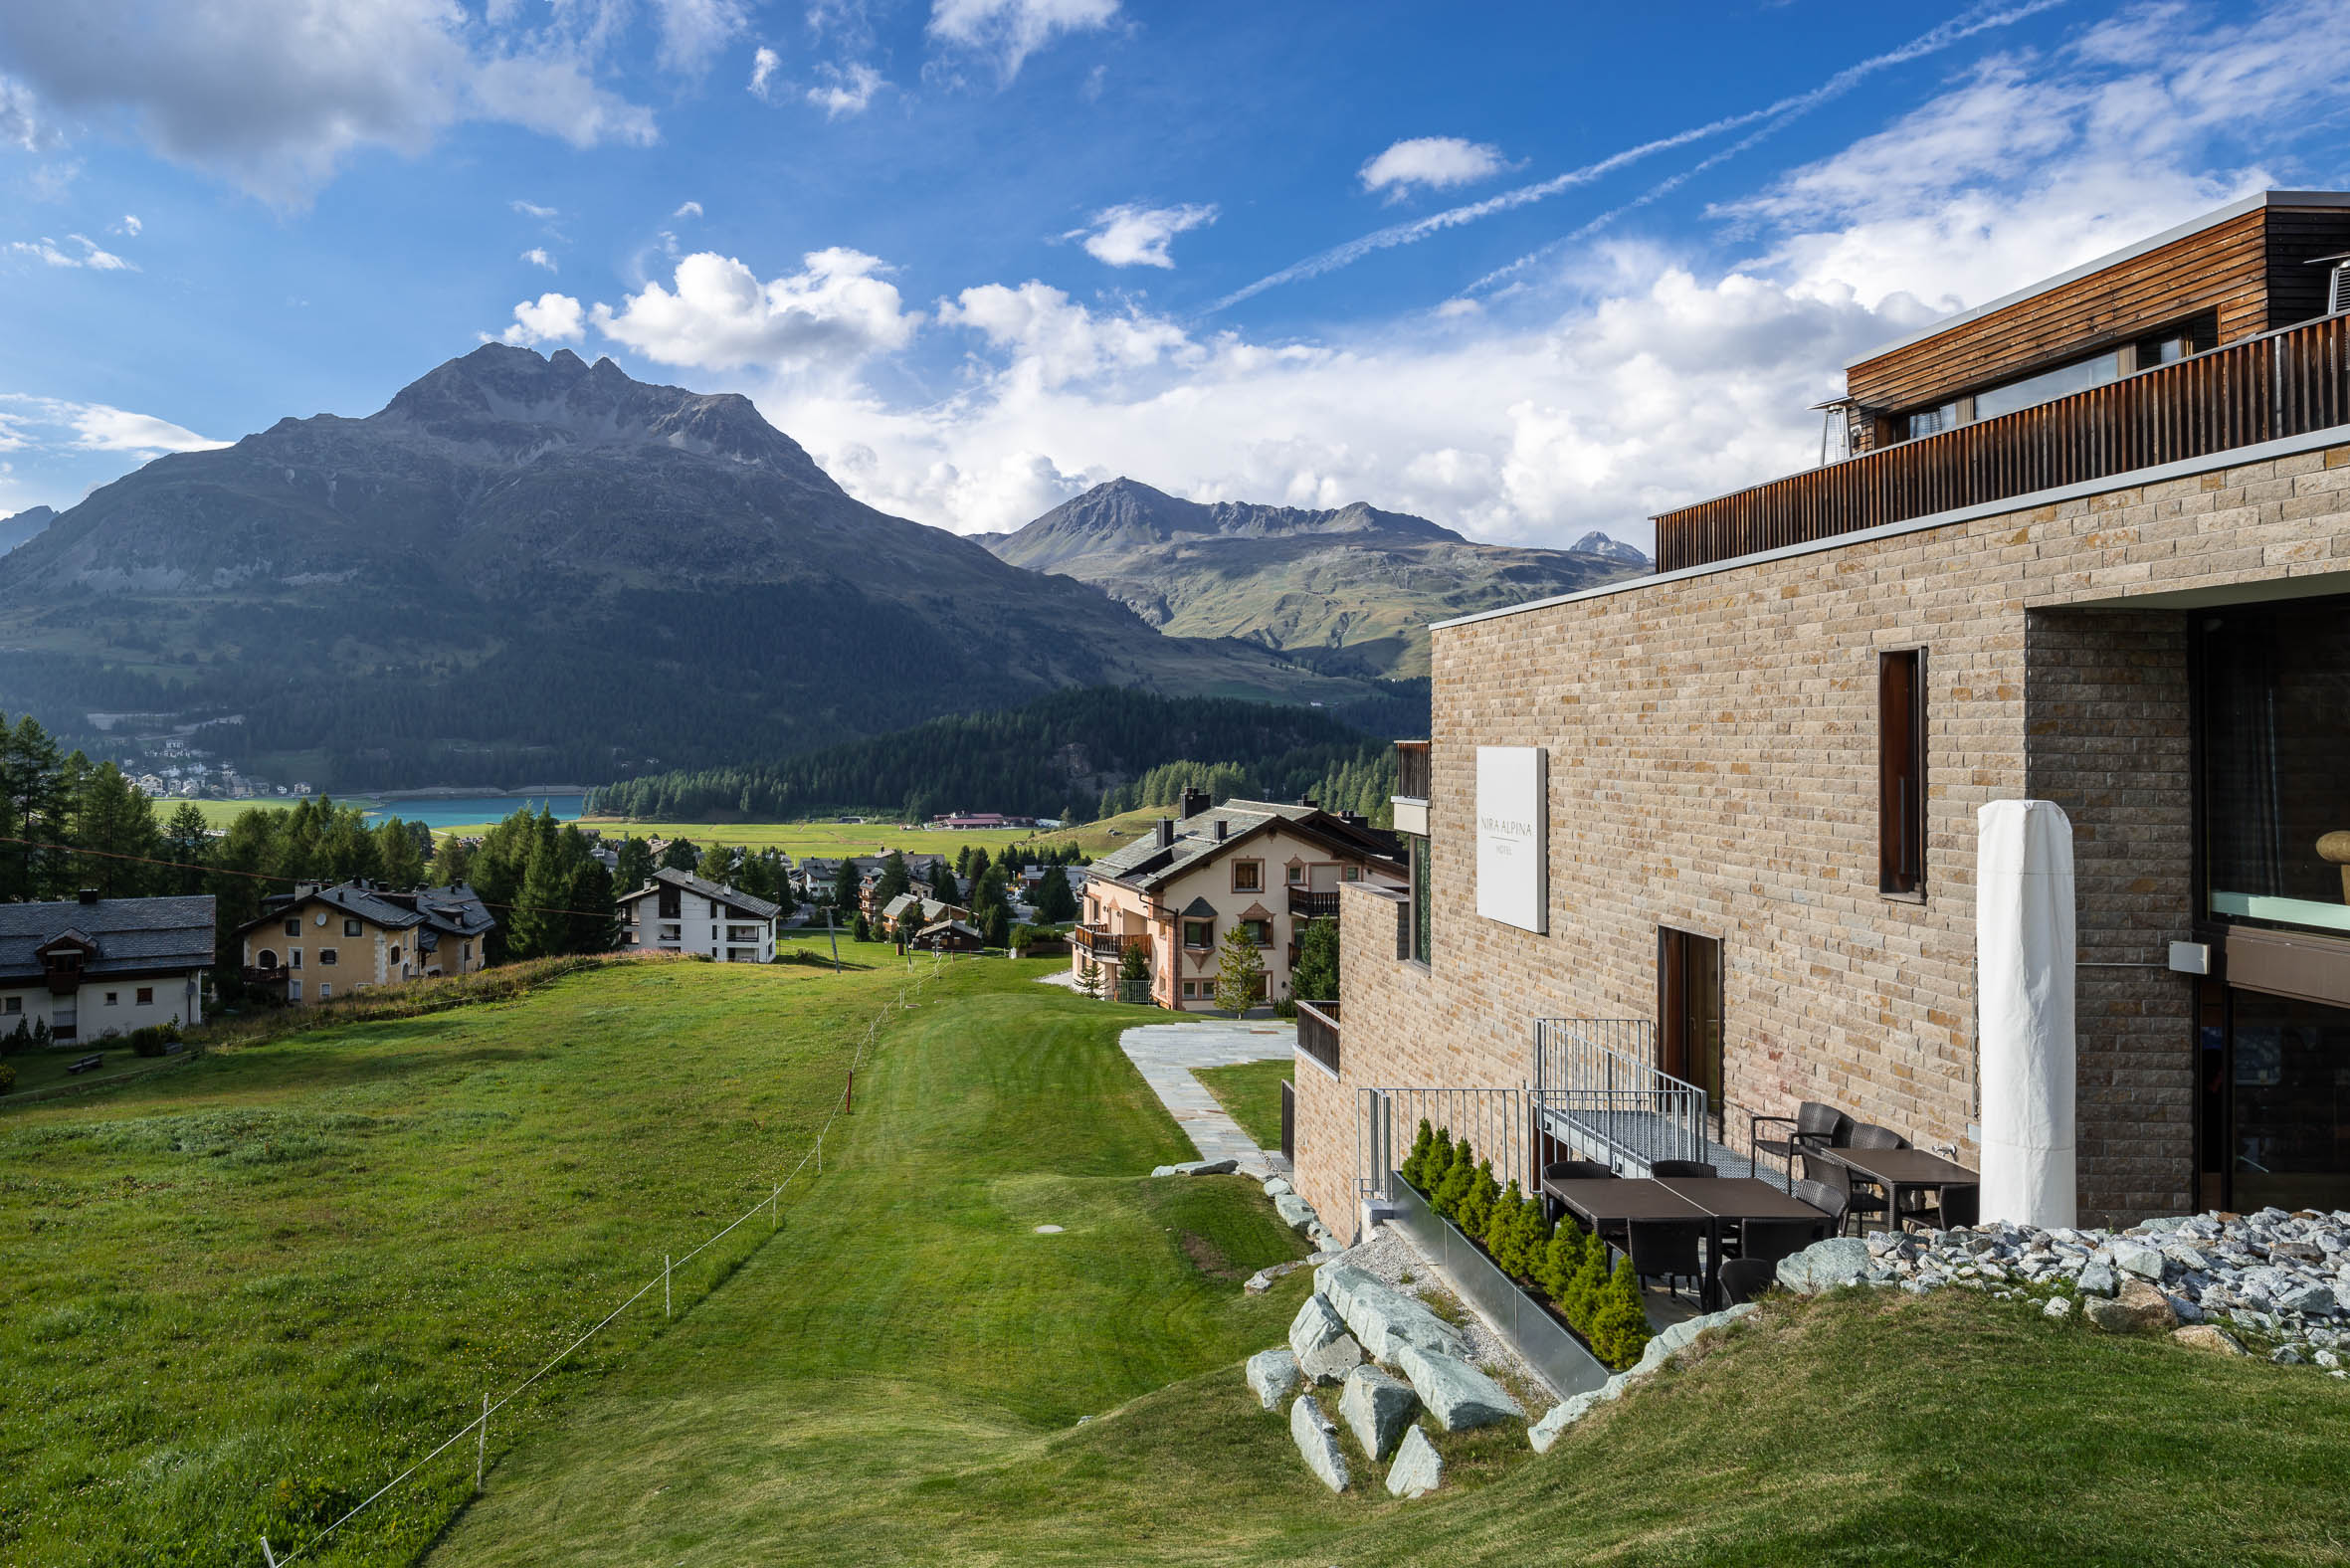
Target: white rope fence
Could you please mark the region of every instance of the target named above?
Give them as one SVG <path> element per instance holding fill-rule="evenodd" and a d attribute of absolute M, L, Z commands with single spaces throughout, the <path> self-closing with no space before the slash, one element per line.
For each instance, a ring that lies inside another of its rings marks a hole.
<path fill-rule="evenodd" d="M 935 978 L 943 964 L 942 956 L 933 950 L 931 968 L 899 988 L 896 999 L 876 1014 L 852 1056 L 846 1092 L 834 1102 L 811 1145 L 781 1182 L 772 1183 L 770 1193 L 683 1257 L 665 1256 L 663 1271 L 571 1342 L 535 1372 L 494 1401 L 485 1392 L 482 1412 L 424 1455 L 405 1470 L 283 1557 L 275 1553 L 266 1535 L 260 1537 L 265 1568 L 284 1568 L 317 1549 L 334 1533 L 405 1482 L 470 1434 L 477 1436 L 476 1494 L 482 1490 L 490 1419 L 557 1368 L 659 1285 L 664 1292 L 665 1318 L 670 1316 L 672 1273 L 733 1232 L 763 1208 L 771 1211 L 771 1233 L 780 1226 L 780 1195 L 814 1160 L 821 1175 L 823 1138 L 835 1120 L 849 1108 L 853 1097 L 855 1073 L 878 1043 L 879 1025 L 893 1013 L 911 1008 L 910 997 Z M 907 960 L 909 974 L 917 968 L 910 953 Z"/>

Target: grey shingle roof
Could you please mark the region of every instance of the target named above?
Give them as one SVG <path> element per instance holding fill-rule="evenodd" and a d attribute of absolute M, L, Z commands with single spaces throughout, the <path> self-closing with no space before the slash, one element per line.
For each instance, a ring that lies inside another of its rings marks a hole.
<path fill-rule="evenodd" d="M 635 891 L 622 895 L 622 902 L 653 894 L 658 884 L 665 883 L 692 892 L 755 918 L 771 920 L 782 911 L 779 904 L 734 888 L 713 882 L 675 869 L 663 868 L 654 873 L 653 881 Z"/>
<path fill-rule="evenodd" d="M 1159 847 L 1155 833 L 1094 860 L 1090 873 L 1144 888 L 1156 886 L 1227 851 L 1271 825 L 1284 823 L 1336 847 L 1342 835 L 1354 837 L 1371 830 L 1344 826 L 1319 808 L 1305 805 L 1234 799 L 1177 821 L 1172 846 Z M 1226 838 L 1216 839 L 1214 825 L 1219 819 L 1227 824 Z M 1370 849 L 1358 846 L 1357 853 L 1370 857 Z"/>
<path fill-rule="evenodd" d="M 36 950 L 71 930 L 96 943 L 97 954 L 83 965 L 86 976 L 136 970 L 209 967 L 213 961 L 215 900 L 211 895 L 0 904 L 0 980 L 38 979 L 46 972 Z"/>
<path fill-rule="evenodd" d="M 496 926 L 496 919 L 470 884 L 460 883 L 409 891 L 395 891 L 357 882 L 321 886 L 308 893 L 276 894 L 265 900 L 265 913 L 239 928 L 241 932 L 284 917 L 288 909 L 315 901 L 394 930 L 423 925 L 457 936 L 478 936 Z"/>

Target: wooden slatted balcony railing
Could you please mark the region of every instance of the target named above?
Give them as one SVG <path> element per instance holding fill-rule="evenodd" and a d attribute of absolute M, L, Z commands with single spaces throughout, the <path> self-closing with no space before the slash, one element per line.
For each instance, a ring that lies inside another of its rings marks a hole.
<path fill-rule="evenodd" d="M 2350 316 L 2336 315 L 2248 338 L 2090 390 L 1906 442 L 1656 516 L 1659 568 L 1671 571 L 1968 506 L 2309 433 L 2350 422 Z"/>
<path fill-rule="evenodd" d="M 1301 1000 L 1297 1002 L 1297 1048 L 1334 1074 L 1340 1072 L 1340 1054 L 1339 1003 L 1333 1000 Z"/>

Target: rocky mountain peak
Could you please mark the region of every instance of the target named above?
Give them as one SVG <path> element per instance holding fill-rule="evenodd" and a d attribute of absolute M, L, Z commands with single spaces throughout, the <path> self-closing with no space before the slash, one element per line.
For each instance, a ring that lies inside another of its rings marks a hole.
<path fill-rule="evenodd" d="M 1567 547 L 1571 552 L 1595 555 L 1612 562 L 1647 569 L 1652 565 L 1650 558 L 1637 548 L 1598 530 L 1592 530 Z"/>
<path fill-rule="evenodd" d="M 365 423 L 450 441 L 475 454 L 512 459 L 554 447 L 657 446 L 748 464 L 830 491 L 837 489 L 796 442 L 769 424 L 747 398 L 733 393 L 700 394 L 679 387 L 636 381 L 607 356 L 589 364 L 567 347 L 545 357 L 530 349 L 491 342 L 440 365 L 403 389 Z"/>

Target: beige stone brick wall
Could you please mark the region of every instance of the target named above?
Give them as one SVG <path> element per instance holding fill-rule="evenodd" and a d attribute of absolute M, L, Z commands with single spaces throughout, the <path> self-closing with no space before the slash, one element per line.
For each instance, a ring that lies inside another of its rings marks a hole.
<path fill-rule="evenodd" d="M 1469 623 L 1434 634 L 1432 967 L 1396 962 L 1389 906 L 1346 896 L 1342 1081 L 1300 1063 L 1300 1189 L 1344 1232 L 1329 1201 L 1352 1194 L 1352 1089 L 1368 1084 L 1522 1084 L 1530 1078 L 1533 1022 L 1540 1017 L 1654 1017 L 1656 927 L 1668 924 L 1723 940 L 1727 1099 L 1742 1110 L 1780 1111 L 1817 1097 L 1972 1160 L 1976 1106 L 1973 966 L 1975 811 L 1989 800 L 2040 795 L 2062 803 L 2076 827 L 2083 964 L 2159 964 L 2166 940 L 2188 934 L 2190 841 L 2184 611 L 2129 607 L 2129 598 L 2350 570 L 2350 445 L 2237 466 Z M 2193 1093 L 2187 982 L 2157 967 L 2082 970 L 2080 1147 L 2084 1219 L 2180 1208 L 2189 1201 Z M 1537 937 L 1474 914 L 1471 823 L 1477 744 L 1549 748 L 1550 933 Z M 1903 902 L 1876 891 L 1875 681 L 1879 649 L 1928 649 L 1928 812 L 1925 897 Z"/>

